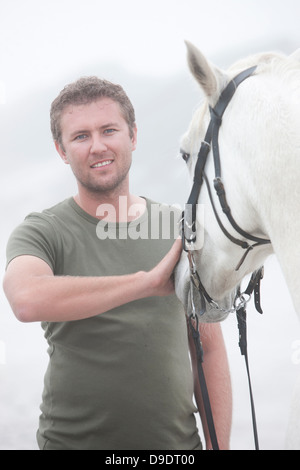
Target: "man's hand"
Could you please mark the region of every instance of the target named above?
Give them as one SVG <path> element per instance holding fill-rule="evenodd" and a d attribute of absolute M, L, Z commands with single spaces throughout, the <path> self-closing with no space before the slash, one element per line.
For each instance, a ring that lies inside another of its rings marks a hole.
<path fill-rule="evenodd" d="M 181 240 L 182 239 L 178 238 L 173 245 L 171 249 L 158 265 L 154 268 L 148 273 L 147 272 L 149 285 L 153 291 L 152 296 L 166 296 L 172 294 L 174 291 L 174 283 L 173 274 L 175 267 L 179 260 L 181 255 L 182 249 L 182 245 Z"/>

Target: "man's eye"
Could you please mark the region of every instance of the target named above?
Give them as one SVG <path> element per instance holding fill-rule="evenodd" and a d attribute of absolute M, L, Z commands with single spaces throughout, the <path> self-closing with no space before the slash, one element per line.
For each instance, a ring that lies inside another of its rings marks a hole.
<path fill-rule="evenodd" d="M 189 155 L 188 153 L 183 151 L 184 150 L 179 151 L 181 152 L 181 155 L 184 161 L 187 163 L 190 157 L 190 153 Z"/>
<path fill-rule="evenodd" d="M 78 141 L 83 140 L 88 137 L 87 136 L 86 134 L 81 134 L 77 136 L 76 136 L 74 140 L 80 140 Z"/>
<path fill-rule="evenodd" d="M 112 134 L 117 131 L 115 130 L 117 129 L 109 128 L 111 129 L 107 129 L 103 132 L 106 134 Z"/>

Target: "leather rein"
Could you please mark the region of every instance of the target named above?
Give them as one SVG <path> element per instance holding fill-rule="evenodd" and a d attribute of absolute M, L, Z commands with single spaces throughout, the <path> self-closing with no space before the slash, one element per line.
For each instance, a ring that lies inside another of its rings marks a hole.
<path fill-rule="evenodd" d="M 239 332 L 239 345 L 246 364 L 249 385 L 255 446 L 256 450 L 259 450 L 255 411 L 249 369 L 247 349 L 246 313 L 246 306 L 254 292 L 255 307 L 259 313 L 263 313 L 260 304 L 260 282 L 263 276 L 263 267 L 253 273 L 246 289 L 242 294 L 238 287 L 233 307 L 227 310 L 220 307 L 217 302 L 213 300 L 204 287 L 197 271 L 194 256 L 195 244 L 197 235 L 196 230 L 196 218 L 198 198 L 204 181 L 206 185 L 213 210 L 219 226 L 227 238 L 233 243 L 241 247 L 245 252 L 236 268 L 236 272 L 240 269 L 249 252 L 256 247 L 272 243 L 269 239 L 260 238 L 244 231 L 236 222 L 227 203 L 225 188 L 221 176 L 221 165 L 218 138 L 223 116 L 238 87 L 243 81 L 252 76 L 257 67 L 255 66 L 242 72 L 232 79 L 221 94 L 217 103 L 214 108 L 210 107 L 210 122 L 204 140 L 201 144 L 195 167 L 193 186 L 186 206 L 191 210 L 184 210 L 182 218 L 182 239 L 183 249 L 187 252 L 190 266 L 190 289 L 192 312 L 188 318 L 190 330 L 194 339 L 198 369 L 198 375 L 202 393 L 207 422 L 214 451 L 219 449 L 214 423 L 202 366 L 203 360 L 203 352 L 198 325 L 199 320 L 198 315 L 204 315 L 206 302 L 213 308 L 225 313 L 236 312 Z M 214 187 L 220 203 L 221 207 L 232 227 L 243 239 L 238 238 L 229 233 L 222 223 L 217 211 L 212 195 L 210 185 L 204 170 L 208 155 L 212 149 L 215 170 Z M 200 312 L 196 312 L 193 299 L 195 290 L 199 293 L 203 306 Z"/>

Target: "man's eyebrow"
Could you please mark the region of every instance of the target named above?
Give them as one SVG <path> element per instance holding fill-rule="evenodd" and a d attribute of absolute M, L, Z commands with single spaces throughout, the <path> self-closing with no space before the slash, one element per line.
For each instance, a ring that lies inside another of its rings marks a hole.
<path fill-rule="evenodd" d="M 119 124 L 116 122 L 110 122 L 112 123 L 104 124 L 104 125 L 99 128 L 101 129 L 105 129 L 110 128 L 119 127 Z"/>
<path fill-rule="evenodd" d="M 71 138 L 79 134 L 84 134 L 88 132 L 87 130 L 75 130 L 77 131 L 73 131 L 70 135 Z"/>

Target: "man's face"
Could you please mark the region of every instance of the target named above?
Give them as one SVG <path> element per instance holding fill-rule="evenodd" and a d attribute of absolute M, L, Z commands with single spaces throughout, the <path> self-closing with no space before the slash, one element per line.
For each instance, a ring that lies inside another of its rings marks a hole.
<path fill-rule="evenodd" d="M 132 159 L 132 152 L 136 147 L 136 127 L 133 133 L 133 137 L 130 137 L 129 127 L 122 114 L 121 109 L 118 103 L 108 98 L 103 98 L 86 105 L 70 106 L 62 113 L 61 124 L 63 149 L 56 141 L 56 147 L 63 160 L 70 165 L 79 185 L 93 193 L 114 191 L 116 188 L 128 188 L 128 174 Z"/>

